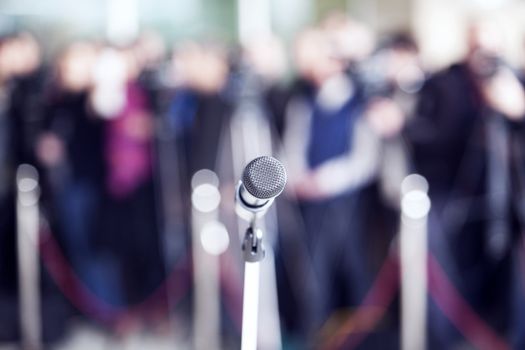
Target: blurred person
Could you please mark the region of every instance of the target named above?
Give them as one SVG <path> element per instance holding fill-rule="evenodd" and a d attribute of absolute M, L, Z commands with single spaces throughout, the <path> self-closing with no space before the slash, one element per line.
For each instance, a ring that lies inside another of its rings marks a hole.
<path fill-rule="evenodd" d="M 19 334 L 17 323 L 12 321 L 18 314 L 16 301 L 18 297 L 17 271 L 16 234 L 16 188 L 15 177 L 18 166 L 24 163 L 35 165 L 34 149 L 37 137 L 42 125 L 42 93 L 45 81 L 45 71 L 42 64 L 40 47 L 33 35 L 27 32 L 21 32 L 5 37 L 0 45 L 0 90 L 1 97 L 0 108 L 1 112 L 0 131 L 1 147 L 0 165 L 2 169 L 0 176 L 0 210 L 2 214 L 0 220 L 0 255 L 3 259 L 0 263 L 0 298 L 1 308 L 6 311 L 0 316 L 0 338 L 13 341 Z M 44 330 L 45 337 L 49 335 L 47 326 Z"/>
<path fill-rule="evenodd" d="M 199 108 L 199 91 L 190 83 L 193 69 L 191 67 L 200 49 L 196 43 L 191 42 L 187 42 L 175 47 L 170 62 L 171 74 L 171 78 L 173 85 L 171 100 L 168 104 L 166 115 L 167 122 L 173 142 L 170 146 L 174 147 L 174 152 L 177 162 L 171 161 L 176 170 L 177 177 L 178 181 L 177 185 L 180 190 L 179 198 L 171 200 L 180 200 L 179 209 L 182 215 L 181 226 L 187 238 L 191 235 L 191 223 L 189 219 L 191 212 L 191 178 L 195 169 L 192 164 L 192 156 L 199 157 L 192 152 L 192 139 L 196 114 Z M 185 243 L 190 242 L 188 238 Z"/>
<path fill-rule="evenodd" d="M 414 105 L 417 100 L 417 92 L 420 90 L 425 79 L 425 73 L 419 58 L 419 51 L 416 43 L 409 33 L 403 32 L 394 32 L 386 37 L 379 45 L 375 52 L 371 55 L 367 61 L 359 65 L 357 73 L 359 80 L 363 84 L 367 98 L 373 102 L 376 99 L 387 98 L 396 102 L 405 112 L 405 114 L 411 114 L 415 106 Z"/>
<path fill-rule="evenodd" d="M 180 183 L 180 192 L 185 213 L 183 217 L 189 217 L 191 208 L 191 179 L 194 173 L 202 169 L 208 169 L 220 174 L 219 168 L 225 169 L 219 158 L 224 153 L 221 146 L 225 143 L 234 104 L 227 91 L 230 71 L 225 50 L 220 44 L 208 42 L 198 42 L 190 41 L 181 44 L 175 48 L 172 58 L 172 64 L 175 86 L 168 109 L 167 117 L 175 143 Z M 187 221 L 184 226 L 189 229 L 191 223 Z"/>
<path fill-rule="evenodd" d="M 366 231 L 370 233 L 373 241 L 372 248 L 369 253 L 375 255 L 373 262 L 382 264 L 389 251 L 399 226 L 401 195 L 401 184 L 403 180 L 412 170 L 409 145 L 404 135 L 405 125 L 414 115 L 419 92 L 425 78 L 419 59 L 418 47 L 408 33 L 399 32 L 389 35 L 370 58 L 365 62 L 361 64 L 357 73 L 359 81 L 362 85 L 366 101 L 365 116 L 368 124 L 380 138 L 380 143 L 376 176 L 367 187 L 362 197 L 363 219 L 365 223 Z M 381 267 L 375 266 L 376 270 Z"/>
<path fill-rule="evenodd" d="M 296 63 L 300 76 L 294 87 L 287 110 L 284 137 L 284 148 L 289 176 L 288 189 L 296 198 L 304 224 L 304 236 L 316 275 L 309 289 L 304 291 L 306 298 L 292 317 L 300 322 L 293 326 L 311 336 L 324 324 L 337 308 L 358 306 L 371 284 L 366 244 L 361 224 L 359 207 L 361 190 L 372 178 L 377 167 L 378 137 L 362 117 L 365 106 L 365 101 L 357 84 L 345 71 L 346 64 L 334 54 L 333 47 L 326 32 L 318 29 L 309 29 L 298 37 L 295 47 Z"/>
<path fill-rule="evenodd" d="M 6 52 L 5 47 L 6 39 L 0 39 L 0 170 L 0 202 L 3 208 L 9 200 L 8 197 L 9 192 L 12 192 L 11 188 L 11 177 L 13 173 L 13 164 L 10 164 L 9 139 L 9 132 L 8 115 L 7 113 L 9 101 L 9 95 L 10 91 L 9 87 L 10 73 L 7 68 L 3 63 L 5 59 Z M 5 222 L 6 214 L 3 219 L 0 225 L 0 232 L 4 233 L 8 230 Z M 2 210 L 2 212 L 8 212 L 3 210 Z"/>
<path fill-rule="evenodd" d="M 377 139 L 375 170 L 368 183 L 362 186 L 359 197 L 359 212 L 362 232 L 366 232 L 366 237 L 363 256 L 366 260 L 367 272 L 376 279 L 387 263 L 398 258 L 397 236 L 400 225 L 401 183 L 412 170 L 409 145 L 404 134 L 406 124 L 413 116 L 419 90 L 425 77 L 420 64 L 417 46 L 407 33 L 391 33 L 368 58 L 355 64 L 349 72 L 361 87 L 365 106 L 363 118 Z M 394 301 L 391 307 L 386 309 L 380 327 L 367 337 L 367 341 L 362 345 L 366 348 L 387 348 L 383 341 L 398 343 L 400 331 L 399 326 L 399 301 Z M 384 297 L 386 292 L 377 292 L 376 298 Z"/>
<path fill-rule="evenodd" d="M 103 118 L 108 120 L 112 118 L 123 108 L 126 101 L 126 87 L 128 74 L 124 56 L 116 50 L 111 48 L 102 48 L 97 56 L 93 66 L 92 77 L 93 81 L 89 93 L 89 101 L 92 108 Z"/>
<path fill-rule="evenodd" d="M 166 46 L 164 41 L 160 34 L 154 31 L 149 30 L 142 33 L 141 34 L 133 45 L 133 52 L 137 60 L 138 66 L 142 69 L 147 69 L 154 68 L 162 64 L 166 58 Z"/>
<path fill-rule="evenodd" d="M 513 288 L 511 298 L 512 298 L 510 336 L 511 334 L 511 344 L 516 348 L 525 348 L 525 336 L 522 331 L 525 326 L 525 288 L 524 267 L 523 263 L 525 257 L 523 229 L 525 222 L 525 196 L 523 196 L 525 188 L 525 154 L 521 151 L 525 149 L 525 142 L 523 123 L 519 123 L 516 129 L 516 123 L 511 123 L 514 134 L 510 142 L 512 149 L 512 157 L 514 164 L 513 170 L 516 174 L 514 179 L 515 183 L 513 193 L 514 202 L 513 205 L 517 214 L 519 228 L 515 228 L 521 233 L 517 246 L 513 247 L 513 261 L 512 284 Z M 520 77 L 522 85 L 525 90 L 525 68 L 522 68 Z"/>
<path fill-rule="evenodd" d="M 346 68 L 352 69 L 357 65 L 367 60 L 372 53 L 376 45 L 376 39 L 371 29 L 365 24 L 360 22 L 355 19 L 350 17 L 343 13 L 335 12 L 325 17 L 321 24 L 322 29 L 327 33 L 327 38 L 333 46 L 333 54 L 341 60 L 345 64 Z"/>
<path fill-rule="evenodd" d="M 155 114 L 164 113 L 169 103 L 169 94 L 165 93 L 167 84 L 166 77 L 168 68 L 167 55 L 167 49 L 164 39 L 155 31 L 148 30 L 142 33 L 133 45 L 133 51 L 135 55 L 139 69 L 139 73 L 137 81 L 147 94 L 152 110 Z"/>
<path fill-rule="evenodd" d="M 46 80 L 41 57 L 40 46 L 30 33 L 25 32 L 14 35 L 5 42 L 3 63 L 5 74 L 10 77 L 9 82 L 10 87 L 9 100 L 9 115 L 11 127 L 10 137 L 14 164 L 26 163 L 35 164 L 34 151 L 36 139 L 42 125 L 42 93 Z"/>
<path fill-rule="evenodd" d="M 468 53 L 462 61 L 431 76 L 423 86 L 416 117 L 410 124 L 408 134 L 412 143 L 416 170 L 428 179 L 430 186 L 429 194 L 432 201 L 429 226 L 430 250 L 443 265 L 454 284 L 468 303 L 494 326 L 502 327 L 511 326 L 510 317 L 501 317 L 509 307 L 507 294 L 512 288 L 511 271 L 514 258 L 512 253 L 519 231 L 516 222 L 513 193 L 519 189 L 511 170 L 514 166 L 512 150 L 509 146 L 517 136 L 525 114 L 525 94 L 512 70 L 505 64 L 503 55 L 505 39 L 504 33 L 497 22 L 486 20 L 471 23 L 468 34 Z M 458 334 L 435 307 L 430 307 L 430 341 L 434 348 L 450 347 L 459 341 Z M 522 348 L 523 319 L 520 324 L 514 324 L 515 337 L 513 347 Z"/>
<path fill-rule="evenodd" d="M 232 169 L 230 158 L 231 150 L 224 147 L 229 141 L 231 119 L 235 104 L 232 93 L 228 91 L 231 77 L 231 72 L 226 50 L 221 44 L 214 42 L 205 42 L 188 41 L 175 46 L 171 62 L 174 75 L 174 86 L 167 116 L 174 141 L 177 160 L 169 160 L 177 169 L 179 182 L 180 214 L 180 221 L 178 225 L 184 236 L 179 235 L 182 248 L 191 250 L 192 210 L 191 192 L 193 175 L 199 170 L 208 169 L 219 175 L 221 186 L 230 190 L 226 195 L 231 195 L 233 202 Z M 224 319 L 221 328 L 221 336 L 225 343 L 238 341 L 237 327 L 228 319 Z M 221 274 L 221 288 L 229 289 L 222 284 L 227 280 L 230 288 L 238 286 L 230 281 L 237 281 L 238 276 L 227 276 Z M 228 274 L 236 273 L 237 269 L 221 271 Z M 230 289 L 224 293 L 235 293 L 239 291 Z M 219 219 L 223 222 L 224 216 Z"/>
<path fill-rule="evenodd" d="M 233 106 L 225 93 L 229 70 L 226 54 L 223 48 L 217 45 L 194 43 L 185 43 L 175 54 L 180 74 L 181 84 L 179 88 L 175 90 L 170 109 L 170 118 L 176 134 L 182 142 L 181 147 L 184 151 L 183 158 L 187 164 L 186 168 L 187 172 L 186 178 L 188 182 L 194 172 L 201 169 L 208 169 L 212 170 L 216 168 L 220 142 L 223 132 L 228 125 Z"/>
<path fill-rule="evenodd" d="M 247 43 L 244 48 L 243 59 L 246 65 L 246 69 L 252 72 L 255 76 L 257 92 L 259 101 L 274 129 L 280 137 L 284 128 L 284 117 L 287 101 L 289 96 L 287 87 L 285 83 L 287 64 L 287 59 L 283 44 L 277 37 L 264 37 L 262 38 L 254 38 Z"/>
<path fill-rule="evenodd" d="M 103 192 L 103 181 L 105 173 L 103 155 L 103 139 L 104 123 L 89 105 L 89 90 L 93 84 L 92 71 L 97 53 L 97 47 L 89 42 L 78 41 L 71 44 L 62 51 L 57 59 L 54 78 L 45 96 L 44 115 L 44 127 L 36 146 L 36 156 L 40 165 L 44 170 L 43 174 L 44 199 L 50 203 L 47 210 L 53 227 L 65 251 L 71 266 L 83 285 L 72 285 L 69 297 L 74 297 L 84 303 L 89 303 L 88 299 L 84 299 L 84 288 L 93 291 L 96 296 L 105 300 L 114 300 L 113 276 L 106 275 L 111 269 L 97 253 L 94 244 L 95 233 L 100 229 L 100 214 Z M 106 311 L 102 304 L 89 306 L 103 317 Z"/>
<path fill-rule="evenodd" d="M 17 283 L 17 267 L 15 221 L 15 203 L 14 176 L 16 166 L 11 148 L 12 141 L 10 139 L 11 126 L 8 112 L 11 89 L 12 69 L 7 60 L 9 55 L 8 48 L 9 37 L 0 39 L 0 213 L 0 258 L 0 302 L 2 311 L 0 315 L 0 341 L 11 342 L 17 340 L 18 325 L 12 323 L 18 313 L 16 301 L 18 292 Z"/>
<path fill-rule="evenodd" d="M 420 63 L 417 45 L 407 33 L 400 32 L 390 35 L 369 60 L 360 66 L 359 77 L 367 100 L 366 117 L 369 124 L 381 138 L 382 142 L 377 188 L 375 188 L 376 205 L 384 208 L 388 207 L 397 210 L 400 202 L 400 190 L 401 182 L 411 169 L 408 145 L 403 134 L 406 124 L 414 115 L 419 93 L 425 79 L 425 74 Z M 377 220 L 376 214 L 381 211 L 377 208 L 369 211 L 373 214 L 370 222 L 376 224 L 383 220 Z M 390 227 L 395 230 L 396 224 L 391 223 L 383 228 Z"/>
<path fill-rule="evenodd" d="M 99 86 L 106 84 L 114 89 L 114 94 L 104 96 L 110 100 L 103 104 L 94 103 L 93 107 L 106 118 L 103 133 L 103 158 L 105 173 L 102 179 L 104 187 L 103 225 L 95 240 L 98 250 L 113 258 L 115 273 L 120 282 L 122 297 L 121 304 L 132 305 L 142 302 L 148 297 L 161 285 L 164 275 L 164 269 L 157 225 L 157 206 L 155 202 L 155 194 L 152 159 L 153 118 L 146 92 L 142 89 L 137 80 L 140 73 L 140 68 L 133 47 L 120 49 L 105 48 L 96 65 L 101 77 L 106 75 L 102 72 L 115 73 L 109 82 L 99 78 L 92 92 L 100 90 L 106 91 L 107 87 Z M 166 300 L 162 299 L 152 308 L 126 318 L 117 320 L 117 331 L 127 332 L 130 327 L 142 322 L 141 318 L 146 317 L 155 318 L 166 309 Z M 107 109 L 102 106 L 112 106 Z"/>

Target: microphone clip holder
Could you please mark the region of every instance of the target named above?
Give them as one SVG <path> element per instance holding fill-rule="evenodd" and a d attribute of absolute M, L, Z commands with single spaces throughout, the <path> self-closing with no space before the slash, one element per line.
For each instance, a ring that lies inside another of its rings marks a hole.
<path fill-rule="evenodd" d="M 265 255 L 265 251 L 262 240 L 263 235 L 261 230 L 253 226 L 255 225 L 250 225 L 247 229 L 243 240 L 242 247 L 243 255 L 245 262 L 249 262 L 253 263 L 255 262 L 259 262 L 263 259 Z"/>

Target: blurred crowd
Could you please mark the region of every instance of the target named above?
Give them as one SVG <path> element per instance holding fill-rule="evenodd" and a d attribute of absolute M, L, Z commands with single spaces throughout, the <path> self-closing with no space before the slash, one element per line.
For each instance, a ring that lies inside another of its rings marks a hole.
<path fill-rule="evenodd" d="M 502 48 L 504 31 L 490 20 L 472 21 L 467 27 L 467 52 L 459 62 L 433 73 L 421 61 L 417 43 L 409 33 L 399 32 L 377 38 L 366 25 L 338 13 L 299 33 L 288 51 L 278 38 L 265 36 L 231 47 L 215 41 L 184 41 L 170 48 L 156 32 L 145 32 L 129 45 L 116 45 L 94 40 L 77 40 L 64 47 L 50 60 L 44 58 L 40 42 L 29 32 L 14 33 L 0 38 L 0 306 L 0 340 L 14 340 L 20 335 L 15 323 L 17 299 L 15 176 L 19 164 L 33 164 L 40 176 L 42 214 L 70 265 L 69 294 L 64 297 L 46 271 L 46 265 L 57 262 L 42 260 L 44 338 L 50 341 L 58 339 L 76 313 L 69 299 L 85 287 L 103 303 L 93 307 L 100 319 L 110 319 L 114 331 L 123 332 L 161 322 L 168 305 L 168 290 L 157 305 L 124 318 L 111 318 L 104 304 L 125 308 L 142 302 L 162 285 L 174 262 L 189 249 L 191 222 L 191 177 L 202 168 L 218 173 L 223 201 L 221 214 L 233 242 L 228 252 L 241 264 L 233 207 L 233 189 L 248 155 L 270 152 L 285 164 L 289 179 L 285 193 L 277 202 L 275 240 L 268 242 L 275 249 L 280 318 L 284 342 L 301 350 L 319 343 L 362 302 L 387 257 L 397 254 L 402 180 L 414 172 L 427 179 L 432 207 L 428 218 L 429 252 L 438 260 L 461 296 L 484 321 L 516 349 L 525 348 L 524 248 L 521 233 L 525 212 L 525 158 L 523 152 L 525 117 L 524 67 L 509 66 Z M 429 348 L 446 349 L 468 341 L 441 309 L 429 300 Z M 393 303 L 380 326 L 381 341 L 365 343 L 368 348 L 399 347 L 399 308 Z M 233 340 L 240 335 L 228 327 Z"/>

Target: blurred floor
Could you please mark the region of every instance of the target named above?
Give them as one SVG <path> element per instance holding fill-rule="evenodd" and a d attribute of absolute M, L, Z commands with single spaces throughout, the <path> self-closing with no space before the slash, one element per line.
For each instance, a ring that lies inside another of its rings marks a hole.
<path fill-rule="evenodd" d="M 74 327 L 68 336 L 59 344 L 52 348 L 55 350 L 99 350 L 116 349 L 125 350 L 156 349 L 160 350 L 169 349 L 179 349 L 183 350 L 191 348 L 186 344 L 181 343 L 174 338 L 173 334 L 165 334 L 138 332 L 123 338 L 118 338 L 92 326 L 83 324 Z"/>
<path fill-rule="evenodd" d="M 161 334 L 157 333 L 137 332 L 125 337 L 117 337 L 91 325 L 81 324 L 73 327 L 68 336 L 65 337 L 63 341 L 49 348 L 53 350 L 107 350 L 111 349 L 120 350 L 130 350 L 153 349 L 160 350 L 177 349 L 184 350 L 192 348 L 189 345 L 177 339 L 173 334 Z M 0 344 L 0 350 L 18 350 L 19 348 L 16 343 Z"/>

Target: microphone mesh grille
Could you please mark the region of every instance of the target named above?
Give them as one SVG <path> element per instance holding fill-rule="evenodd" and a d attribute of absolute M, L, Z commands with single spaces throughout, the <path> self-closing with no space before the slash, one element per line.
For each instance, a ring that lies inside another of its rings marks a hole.
<path fill-rule="evenodd" d="M 269 199 L 277 196 L 283 191 L 287 180 L 286 172 L 283 165 L 275 158 L 267 156 L 262 156 L 253 160 L 245 167 L 242 178 L 242 181 L 247 191 L 256 198 L 263 199 Z"/>

